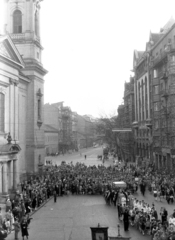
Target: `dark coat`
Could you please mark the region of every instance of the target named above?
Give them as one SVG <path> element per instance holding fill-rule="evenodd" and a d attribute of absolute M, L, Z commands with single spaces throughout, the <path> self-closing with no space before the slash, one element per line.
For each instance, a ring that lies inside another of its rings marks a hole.
<path fill-rule="evenodd" d="M 22 221 L 21 225 L 21 229 L 22 237 L 30 235 L 28 233 L 28 225 L 26 221 Z"/>
<path fill-rule="evenodd" d="M 4 240 L 7 236 L 7 231 L 6 230 L 2 230 L 1 228 L 0 233 L 0 240 Z"/>
<path fill-rule="evenodd" d="M 124 211 L 123 216 L 123 221 L 125 222 L 129 222 L 129 211 Z"/>

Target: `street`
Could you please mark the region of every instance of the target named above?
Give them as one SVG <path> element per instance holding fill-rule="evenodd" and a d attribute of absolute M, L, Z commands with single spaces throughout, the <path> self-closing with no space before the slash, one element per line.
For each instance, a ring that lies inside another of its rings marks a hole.
<path fill-rule="evenodd" d="M 97 158 L 98 155 L 102 155 L 103 150 L 102 147 L 97 147 L 99 148 L 93 148 L 81 149 L 79 152 L 67 153 L 64 155 L 54 156 L 50 156 L 47 158 L 52 159 L 53 164 L 61 164 L 62 161 L 66 161 L 66 163 L 70 163 L 71 161 L 75 164 L 77 162 L 85 163 L 87 166 L 92 165 L 101 165 L 102 163 L 102 161 L 97 159 Z M 104 166 L 110 166 L 108 165 L 112 164 L 112 158 L 108 158 L 110 159 L 107 161 L 105 161 Z M 85 155 L 87 156 L 86 161 L 85 159 Z"/>
<path fill-rule="evenodd" d="M 134 240 L 152 239 L 150 236 L 142 236 L 139 232 L 135 227 L 130 227 L 129 232 L 123 232 L 123 223 L 118 220 L 117 208 L 113 206 L 106 205 L 104 198 L 101 196 L 77 195 L 79 196 L 72 195 L 67 196 L 59 197 L 58 196 L 56 204 L 52 198 L 44 207 L 43 207 L 34 214 L 30 225 L 29 234 L 29 239 L 38 240 L 46 240 L 50 239 L 55 240 L 91 240 L 91 234 L 90 227 L 96 227 L 98 223 L 102 226 L 106 226 L 109 227 L 108 232 L 108 236 L 117 236 L 118 234 L 117 225 L 120 224 L 120 232 L 122 236 L 130 236 Z M 97 155 L 102 152 L 102 148 L 93 148 L 91 149 L 87 149 L 82 151 L 82 157 L 79 153 L 67 154 L 68 155 L 54 157 L 54 162 L 58 164 L 62 161 L 70 162 L 73 161 L 73 163 L 79 162 L 83 162 L 88 165 L 101 164 L 101 160 L 97 160 Z M 134 195 L 139 199 L 143 199 L 151 205 L 154 201 L 153 197 L 147 190 L 144 199 L 141 195 L 140 192 Z M 165 199 L 163 203 L 158 202 L 154 203 L 159 214 L 161 205 L 167 208 L 169 214 L 172 213 L 173 209 L 172 205 L 167 206 Z M 7 238 L 9 240 L 15 239 L 13 231 Z M 112 163 L 112 157 L 110 160 L 105 162 L 106 166 Z M 87 160 L 84 159 L 84 154 L 88 155 L 87 156 Z"/>

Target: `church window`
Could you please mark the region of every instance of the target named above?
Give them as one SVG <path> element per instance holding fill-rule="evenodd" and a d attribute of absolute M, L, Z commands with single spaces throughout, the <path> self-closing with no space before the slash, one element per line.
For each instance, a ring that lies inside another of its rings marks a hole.
<path fill-rule="evenodd" d="M 37 110 L 36 108 L 37 114 L 37 124 L 39 128 L 41 127 L 42 123 L 42 98 L 43 94 L 41 93 L 41 89 L 39 88 L 37 92 Z"/>
<path fill-rule="evenodd" d="M 5 95 L 2 93 L 0 93 L 0 132 L 4 132 L 4 126 L 5 112 Z"/>
<path fill-rule="evenodd" d="M 20 10 L 15 10 L 13 14 L 13 33 L 22 33 L 22 14 Z"/>
<path fill-rule="evenodd" d="M 41 120 L 41 99 L 38 99 L 38 120 Z"/>

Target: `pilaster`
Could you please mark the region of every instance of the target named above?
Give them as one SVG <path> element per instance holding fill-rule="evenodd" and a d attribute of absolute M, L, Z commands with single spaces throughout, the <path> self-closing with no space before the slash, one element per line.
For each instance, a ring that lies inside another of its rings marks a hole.
<path fill-rule="evenodd" d="M 14 140 L 17 140 L 18 142 L 19 138 L 19 128 L 18 130 L 19 123 L 18 118 L 19 120 L 19 111 L 18 106 L 19 108 L 18 99 L 18 85 L 17 81 L 14 85 L 14 94 L 15 94 L 14 98 L 15 96 L 14 101 L 15 102 L 14 106 L 15 110 L 14 108 L 14 115 L 15 123 L 14 128 L 15 126 L 14 133 Z"/>
<path fill-rule="evenodd" d="M 13 162 L 13 189 L 15 190 L 17 187 L 17 159 L 14 159 Z"/>
<path fill-rule="evenodd" d="M 7 168 L 7 162 L 4 162 L 3 164 L 2 179 L 2 190 L 3 194 L 7 194 L 8 192 L 8 184 L 7 173 L 8 169 Z"/>

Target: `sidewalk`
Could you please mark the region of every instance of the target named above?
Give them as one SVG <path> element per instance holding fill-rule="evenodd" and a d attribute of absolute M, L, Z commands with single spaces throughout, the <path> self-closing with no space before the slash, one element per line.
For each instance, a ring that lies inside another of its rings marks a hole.
<path fill-rule="evenodd" d="M 43 204 L 39 205 L 41 206 L 39 207 L 34 211 L 30 213 L 30 216 L 34 215 L 37 211 L 41 208 L 54 197 L 52 195 L 50 198 L 46 200 Z M 12 231 L 7 237 L 6 239 L 9 240 L 14 240 L 14 231 Z M 6 214 L 5 209 L 6 208 L 5 205 L 6 204 L 0 204 L 0 207 L 2 205 L 2 207 L 1 207 L 3 211 L 1 212 L 3 212 L 3 216 L 5 216 L 5 212 Z M 21 232 L 19 232 L 19 237 L 21 234 Z M 20 240 L 20 237 L 19 238 Z"/>

